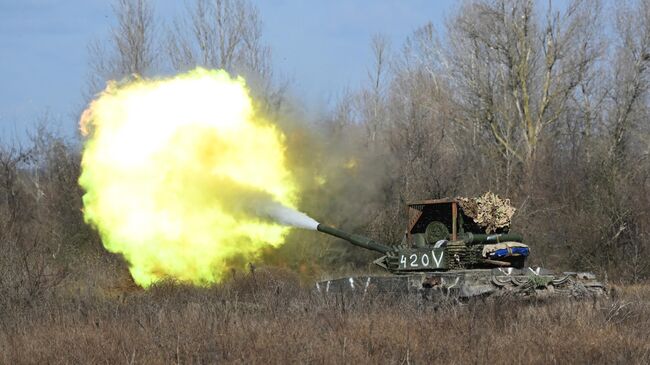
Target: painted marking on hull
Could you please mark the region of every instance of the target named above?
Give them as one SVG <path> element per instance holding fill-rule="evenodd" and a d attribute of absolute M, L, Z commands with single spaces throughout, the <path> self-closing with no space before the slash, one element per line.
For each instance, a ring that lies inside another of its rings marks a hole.
<path fill-rule="evenodd" d="M 433 259 L 436 265 L 436 268 L 439 268 L 442 261 L 444 255 L 444 251 L 441 251 L 441 253 L 439 259 L 436 255 L 435 251 L 431 251 Z"/>
<path fill-rule="evenodd" d="M 447 286 L 447 289 L 450 289 L 456 286 L 459 282 L 459 277 L 455 277 L 455 279 L 452 285 Z M 443 277 L 443 282 L 445 281 Z"/>
<path fill-rule="evenodd" d="M 534 274 L 534 275 L 539 276 L 540 271 L 540 267 L 537 267 L 534 271 L 533 269 L 529 267 L 528 269 Z"/>

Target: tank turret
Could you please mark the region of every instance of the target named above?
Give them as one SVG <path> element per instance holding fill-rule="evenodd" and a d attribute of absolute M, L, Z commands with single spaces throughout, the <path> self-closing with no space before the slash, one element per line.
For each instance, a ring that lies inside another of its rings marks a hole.
<path fill-rule="evenodd" d="M 400 273 L 415 271 L 443 271 L 452 269 L 465 268 L 508 267 L 523 267 L 529 249 L 522 242 L 521 235 L 515 234 L 468 234 L 455 241 L 440 240 L 437 244 L 427 244 L 423 246 L 386 245 L 361 235 L 349 233 L 320 223 L 316 230 L 343 239 L 356 246 L 381 253 L 384 255 L 373 262 L 391 272 Z M 501 246 L 503 251 L 498 260 L 490 255 L 498 250 Z"/>

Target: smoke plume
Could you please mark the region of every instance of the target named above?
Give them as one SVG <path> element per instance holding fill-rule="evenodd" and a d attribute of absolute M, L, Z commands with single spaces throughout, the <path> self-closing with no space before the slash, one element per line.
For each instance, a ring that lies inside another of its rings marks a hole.
<path fill-rule="evenodd" d="M 276 202 L 269 202 L 271 203 L 262 204 L 256 212 L 261 215 L 269 218 L 280 224 L 293 227 L 311 230 L 316 230 L 319 223 L 304 213 L 288 207 Z"/>

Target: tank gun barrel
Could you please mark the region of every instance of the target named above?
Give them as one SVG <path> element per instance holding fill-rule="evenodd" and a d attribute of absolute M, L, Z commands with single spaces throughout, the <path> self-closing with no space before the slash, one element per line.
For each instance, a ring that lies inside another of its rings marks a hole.
<path fill-rule="evenodd" d="M 357 246 L 362 247 L 366 249 L 380 252 L 386 254 L 394 250 L 390 246 L 377 242 L 369 238 L 360 235 L 348 233 L 344 231 L 326 225 L 320 224 L 317 226 L 317 230 L 324 233 L 340 238 L 349 242 Z"/>

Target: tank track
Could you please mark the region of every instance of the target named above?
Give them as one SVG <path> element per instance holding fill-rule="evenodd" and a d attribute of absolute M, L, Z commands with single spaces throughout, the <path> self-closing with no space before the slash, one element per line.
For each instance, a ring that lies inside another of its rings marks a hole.
<path fill-rule="evenodd" d="M 369 293 L 375 293 L 400 295 L 416 293 L 428 298 L 444 296 L 449 298 L 466 299 L 478 297 L 501 296 L 506 295 L 522 297 L 560 297 L 583 298 L 607 295 L 607 289 L 605 285 L 597 280 L 594 274 L 586 272 L 565 272 L 560 274 L 541 268 L 533 268 L 527 267 L 522 269 L 508 268 L 461 270 L 454 270 L 443 272 L 430 272 L 404 275 L 382 276 L 367 276 L 347 277 L 317 282 L 315 286 L 316 291 L 323 294 L 345 293 L 365 295 Z"/>

